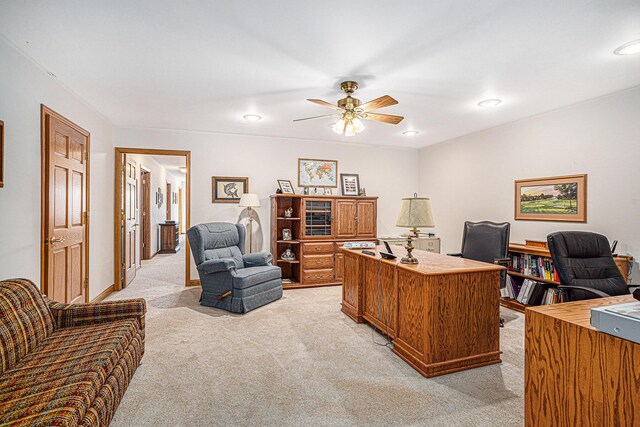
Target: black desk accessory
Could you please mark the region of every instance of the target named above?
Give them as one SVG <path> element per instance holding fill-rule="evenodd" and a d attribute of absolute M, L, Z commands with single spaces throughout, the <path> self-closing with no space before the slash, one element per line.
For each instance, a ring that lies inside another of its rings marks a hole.
<path fill-rule="evenodd" d="M 384 244 L 386 248 L 388 254 L 394 255 L 393 254 L 393 252 L 388 242 L 387 241 L 383 241 Z"/>
<path fill-rule="evenodd" d="M 611 247 L 611 253 L 614 254 L 615 254 L 615 250 L 617 246 L 618 242 L 617 240 L 614 240 Z"/>
<path fill-rule="evenodd" d="M 391 260 L 393 260 L 397 258 L 397 256 L 396 256 L 391 253 L 384 252 L 380 252 L 380 254 L 381 258 Z"/>
<path fill-rule="evenodd" d="M 640 286 L 638 289 L 637 287 L 633 293 L 634 298 L 639 301 L 640 301 Z"/>
<path fill-rule="evenodd" d="M 365 254 L 372 256 L 375 256 L 376 255 L 375 252 L 367 250 L 362 250 L 362 253 Z"/>

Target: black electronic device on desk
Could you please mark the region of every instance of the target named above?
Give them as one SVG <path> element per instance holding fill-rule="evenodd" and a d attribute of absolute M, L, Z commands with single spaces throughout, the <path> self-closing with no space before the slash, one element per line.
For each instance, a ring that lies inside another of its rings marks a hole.
<path fill-rule="evenodd" d="M 389 244 L 387 241 L 385 241 L 383 242 L 387 250 L 387 252 L 380 252 L 380 254 L 382 258 L 392 260 L 397 258 L 393 253 Z"/>
<path fill-rule="evenodd" d="M 633 291 L 633 296 L 635 299 L 640 301 L 640 287 L 636 288 L 634 292 Z"/>

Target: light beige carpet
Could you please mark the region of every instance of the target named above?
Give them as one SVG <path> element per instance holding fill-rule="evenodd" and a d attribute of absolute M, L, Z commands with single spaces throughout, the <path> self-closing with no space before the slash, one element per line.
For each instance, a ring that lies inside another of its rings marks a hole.
<path fill-rule="evenodd" d="M 183 284 L 183 252 L 175 255 L 159 255 L 144 264 L 137 277 L 127 289 L 112 295 L 108 299 L 143 297 L 148 303 L 146 346 L 145 355 L 112 421 L 112 426 L 229 426 L 233 425 L 300 426 L 402 425 L 411 426 L 523 426 L 523 315 L 503 309 L 508 324 L 501 331 L 502 364 L 429 379 L 424 378 L 385 347 L 372 342 L 384 343 L 384 338 L 365 325 L 358 325 L 340 312 L 341 287 L 334 287 L 286 291 L 281 300 L 242 316 L 198 305 L 200 288 L 185 288 Z"/>

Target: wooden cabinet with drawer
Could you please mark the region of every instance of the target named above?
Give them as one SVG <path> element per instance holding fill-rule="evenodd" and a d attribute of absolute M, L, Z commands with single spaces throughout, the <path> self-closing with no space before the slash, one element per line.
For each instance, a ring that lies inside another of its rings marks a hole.
<path fill-rule="evenodd" d="M 284 289 L 318 286 L 337 285 L 342 283 L 343 258 L 338 248 L 347 241 L 376 241 L 377 229 L 377 197 L 312 196 L 285 194 L 278 194 L 271 197 L 271 247 L 275 263 L 282 268 L 283 284 Z M 281 255 L 288 247 L 297 256 L 295 260 L 281 259 Z M 291 232 L 292 240 L 282 240 L 282 229 L 287 229 Z"/>

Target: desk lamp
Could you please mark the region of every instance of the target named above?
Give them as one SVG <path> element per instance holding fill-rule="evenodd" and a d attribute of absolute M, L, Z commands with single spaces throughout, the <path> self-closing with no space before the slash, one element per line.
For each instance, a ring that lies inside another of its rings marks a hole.
<path fill-rule="evenodd" d="M 413 198 L 403 198 L 396 225 L 397 227 L 410 228 L 410 233 L 407 237 L 407 243 L 405 247 L 407 251 L 407 255 L 401 259 L 401 263 L 408 264 L 418 264 L 418 259 L 411 254 L 414 248 L 412 244 L 413 239 L 418 237 L 419 232 L 418 227 L 426 227 L 430 228 L 435 226 L 429 198 L 419 198 L 415 192 Z"/>
<path fill-rule="evenodd" d="M 252 223 L 254 219 L 253 216 L 253 208 L 260 207 L 259 197 L 257 194 L 245 193 L 241 195 L 239 207 L 245 207 L 248 209 L 249 229 L 249 253 L 253 252 L 252 251 Z"/>

